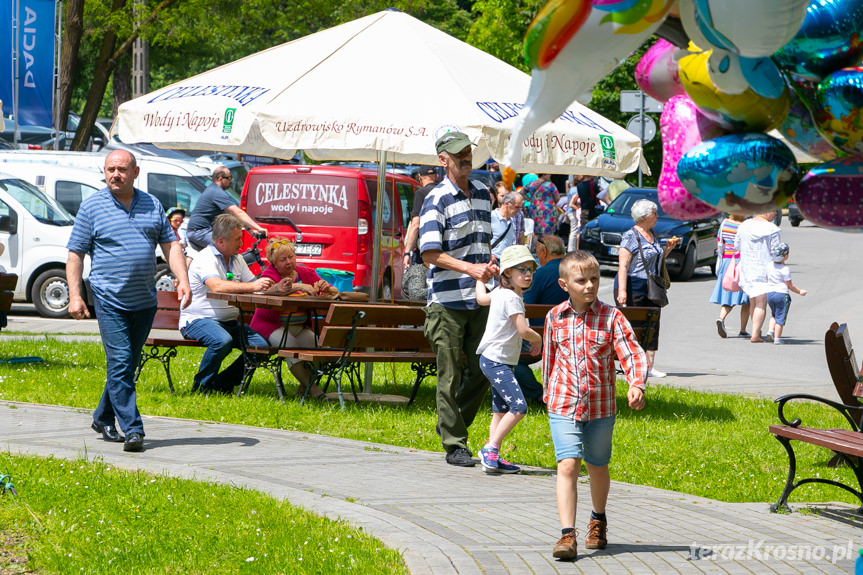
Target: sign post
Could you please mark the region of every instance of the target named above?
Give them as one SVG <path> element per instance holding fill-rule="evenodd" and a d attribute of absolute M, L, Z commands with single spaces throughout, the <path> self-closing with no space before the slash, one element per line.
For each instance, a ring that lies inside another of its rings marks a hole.
<path fill-rule="evenodd" d="M 624 113 L 638 113 L 638 116 L 631 118 L 627 125 L 627 130 L 638 135 L 643 145 L 652 141 L 656 133 L 656 125 L 654 119 L 644 113 L 662 113 L 663 103 L 651 97 L 639 90 L 623 90 L 620 94 L 620 111 Z M 638 172 L 638 186 L 642 187 L 642 171 L 639 165 Z"/>

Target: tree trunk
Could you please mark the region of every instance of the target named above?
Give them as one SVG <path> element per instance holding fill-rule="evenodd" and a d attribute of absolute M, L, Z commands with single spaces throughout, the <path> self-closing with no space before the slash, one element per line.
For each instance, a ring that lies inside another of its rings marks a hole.
<path fill-rule="evenodd" d="M 83 22 L 84 0 L 67 0 L 65 18 L 65 26 L 63 34 L 60 68 L 60 75 L 58 111 L 58 118 L 55 118 L 55 125 L 61 131 L 65 131 L 74 87 L 74 78 L 79 50 L 83 33 Z"/>
<path fill-rule="evenodd" d="M 130 60 L 124 57 L 122 64 L 118 66 L 114 73 L 113 86 L 113 98 L 112 117 L 116 117 L 120 104 L 130 100 L 132 91 L 132 72 Z"/>
<path fill-rule="evenodd" d="M 163 0 L 150 14 L 114 52 L 117 36 L 115 30 L 108 30 L 105 34 L 88 96 L 72 146 L 73 150 L 84 151 L 95 123 L 106 91 L 108 82 L 120 58 L 129 52 L 140 32 L 154 21 L 162 11 L 179 1 L 177 0 Z M 125 0 L 112 0 L 111 13 L 115 13 L 125 8 Z"/>

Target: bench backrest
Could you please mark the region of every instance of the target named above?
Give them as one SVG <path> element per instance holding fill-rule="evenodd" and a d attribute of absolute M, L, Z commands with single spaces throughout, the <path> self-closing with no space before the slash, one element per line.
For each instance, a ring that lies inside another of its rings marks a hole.
<path fill-rule="evenodd" d="M 354 349 L 372 348 L 378 351 L 386 350 L 407 352 L 430 351 L 430 346 L 426 339 L 422 328 L 406 328 L 394 329 L 390 327 L 369 327 L 361 326 L 356 329 L 354 340 Z M 344 348 L 347 343 L 347 338 L 351 331 L 351 326 L 335 326 L 329 325 L 322 328 L 319 340 L 319 345 L 324 348 Z"/>
<path fill-rule="evenodd" d="M 19 277 L 15 274 L 0 273 L 0 312 L 7 312 L 11 310 L 12 300 L 13 302 L 14 291 Z"/>
<path fill-rule="evenodd" d="M 638 341 L 642 348 L 647 349 L 648 345 L 657 337 L 659 323 L 661 312 L 661 308 L 655 307 L 628 307 L 618 308 L 627 319 L 632 327 Z"/>
<path fill-rule="evenodd" d="M 386 304 L 365 304 L 335 303 L 329 308 L 325 321 L 325 325 L 352 325 L 353 318 L 357 311 L 364 311 L 364 317 L 359 319 L 357 325 L 362 326 L 372 325 L 381 326 L 401 326 L 405 325 L 422 326 L 425 320 L 425 313 L 421 306 L 410 306 Z"/>
<path fill-rule="evenodd" d="M 855 356 L 846 324 L 839 325 L 835 321 L 825 333 L 825 353 L 830 374 L 837 392 L 843 404 L 848 405 L 857 405 L 859 402 L 858 398 L 863 398 L 863 381 Z"/>
<path fill-rule="evenodd" d="M 180 312 L 180 303 L 177 299 L 177 292 L 173 291 L 161 291 L 160 289 L 157 293 L 157 311 L 153 321 L 152 329 L 178 329 Z M 244 310 L 244 319 L 247 325 L 251 322 L 253 314 Z"/>

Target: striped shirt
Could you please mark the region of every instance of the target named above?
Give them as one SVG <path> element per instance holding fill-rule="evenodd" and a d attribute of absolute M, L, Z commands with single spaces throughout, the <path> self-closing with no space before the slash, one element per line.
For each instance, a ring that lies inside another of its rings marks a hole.
<path fill-rule="evenodd" d="M 734 243 L 740 223 L 727 218 L 721 224 L 718 236 L 719 236 L 720 249 L 722 253 L 722 258 L 728 258 L 732 257 L 736 254 L 736 250 L 734 248 Z"/>
<path fill-rule="evenodd" d="M 86 199 L 81 203 L 67 247 L 70 251 L 89 255 L 91 259 L 90 284 L 96 298 L 110 306 L 124 311 L 135 311 L 156 306 L 155 274 L 156 270 L 155 249 L 157 245 L 176 241 L 176 236 L 167 219 L 161 203 L 154 196 L 136 189 L 130 208 L 126 209 L 106 187 Z"/>
<path fill-rule="evenodd" d="M 640 346 L 628 321 L 619 310 L 596 299 L 583 314 L 577 314 L 568 299 L 550 310 L 546 317 L 542 366 L 543 379 L 545 383 L 544 400 L 547 404 L 549 413 L 584 421 L 612 416 L 616 411 L 614 354 L 618 358 L 625 372 L 628 384 L 644 389 L 648 370 L 647 356 Z"/>
<path fill-rule="evenodd" d="M 491 222 L 491 201 L 488 189 L 481 182 L 469 182 L 471 197 L 467 197 L 449 178 L 445 179 L 429 193 L 424 202 L 420 216 L 420 251 L 439 250 L 456 259 L 473 264 L 484 264 L 490 262 Z M 432 265 L 429 271 L 430 286 L 428 304 L 436 303 L 451 309 L 467 310 L 477 308 L 475 288 L 476 280 L 466 274 Z"/>

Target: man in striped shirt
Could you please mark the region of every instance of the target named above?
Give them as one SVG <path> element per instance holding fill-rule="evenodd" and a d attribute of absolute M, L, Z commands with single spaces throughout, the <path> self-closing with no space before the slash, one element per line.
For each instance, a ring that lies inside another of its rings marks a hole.
<path fill-rule="evenodd" d="M 69 251 L 66 269 L 70 297 L 69 312 L 76 320 L 90 316 L 82 296 L 81 283 L 85 255 L 91 258 L 90 283 L 107 365 L 106 385 L 100 401 L 93 415 L 92 429 L 101 434 L 106 441 L 124 442 L 124 451 L 142 451 L 144 431 L 141 417 L 137 407 L 134 374 L 139 362 L 143 346 L 151 328 L 157 305 L 155 285 L 156 264 L 154 250 L 159 245 L 178 283 L 177 298 L 188 306 L 191 296 L 184 255 L 158 199 L 133 187 L 139 170 L 133 155 L 125 150 L 116 150 L 107 156 L 104 170 L 107 187 L 81 202 L 67 247 Z M 115 426 L 115 419 L 126 436 L 122 438 Z"/>
<path fill-rule="evenodd" d="M 490 252 L 491 232 L 491 199 L 488 189 L 479 182 L 469 182 L 468 177 L 472 171 L 472 145 L 465 133 L 449 132 L 436 141 L 436 151 L 447 176 L 425 199 L 420 216 L 420 251 L 424 262 L 430 265 L 428 305 L 426 309 L 425 335 L 437 357 L 437 389 L 438 429 L 448 464 L 471 467 L 476 464 L 467 446 L 468 428 L 471 424 L 488 390 L 488 381 L 479 368 L 479 357 L 476 352 L 487 322 L 488 308 L 477 305 L 475 288 L 476 280 L 489 281 L 499 270 Z M 462 377 L 462 353 L 467 359 L 467 373 Z"/>
<path fill-rule="evenodd" d="M 621 362 L 629 388 L 627 396 L 630 408 L 643 409 L 648 358 L 638 343 L 633 329 L 621 312 L 597 299 L 600 275 L 599 264 L 590 253 L 577 250 L 566 256 L 560 264 L 560 285 L 570 297 L 549 311 L 545 321 L 542 373 L 546 385 L 544 400 L 548 406 L 549 420 L 557 464 L 557 498 L 562 534 L 552 552 L 555 558 L 576 559 L 575 523 L 577 500 L 577 483 L 582 457 L 588 470 L 593 508 L 584 545 L 589 549 L 606 548 L 606 525 L 605 509 L 610 483 L 608 465 L 611 455 L 611 445 L 616 408 L 614 356 Z"/>

